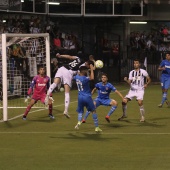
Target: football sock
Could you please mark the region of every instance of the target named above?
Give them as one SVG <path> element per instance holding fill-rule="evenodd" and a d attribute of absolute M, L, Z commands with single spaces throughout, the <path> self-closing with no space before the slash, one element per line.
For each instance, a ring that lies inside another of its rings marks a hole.
<path fill-rule="evenodd" d="M 57 86 L 57 84 L 56 83 L 52 83 L 49 88 L 47 94 L 49 96 Z"/>
<path fill-rule="evenodd" d="M 31 108 L 31 106 L 27 106 L 26 110 L 25 111 L 24 116 L 28 116 L 27 115 L 29 112 Z"/>
<path fill-rule="evenodd" d="M 162 102 L 162 106 L 167 98 L 167 92 L 164 92 L 162 97 L 162 101 L 161 104 Z"/>
<path fill-rule="evenodd" d="M 108 114 L 109 117 L 115 110 L 116 110 L 117 106 L 112 106 Z"/>
<path fill-rule="evenodd" d="M 52 104 L 49 104 L 49 114 L 52 114 Z"/>
<path fill-rule="evenodd" d="M 90 113 L 90 111 L 86 111 L 86 113 L 83 119 L 86 120 Z"/>
<path fill-rule="evenodd" d="M 67 114 L 69 106 L 70 102 L 70 94 L 66 92 L 65 95 L 65 111 Z"/>
<path fill-rule="evenodd" d="M 78 122 L 82 120 L 82 113 L 78 113 Z"/>
<path fill-rule="evenodd" d="M 140 110 L 141 117 L 142 116 L 144 116 L 145 112 L 143 104 L 142 106 L 139 106 Z"/>
<path fill-rule="evenodd" d="M 96 113 L 93 113 L 92 115 L 95 127 L 98 127 L 98 118 Z"/>
<path fill-rule="evenodd" d="M 126 116 L 127 105 L 122 105 L 123 116 Z"/>

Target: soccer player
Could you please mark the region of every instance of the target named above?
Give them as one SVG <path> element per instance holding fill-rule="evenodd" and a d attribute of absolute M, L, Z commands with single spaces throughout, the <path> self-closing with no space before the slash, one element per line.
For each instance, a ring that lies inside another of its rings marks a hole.
<path fill-rule="evenodd" d="M 124 76 L 124 81 L 125 81 L 130 85 L 130 89 L 128 93 L 125 97 L 122 103 L 122 105 L 123 115 L 117 120 L 122 120 L 127 117 L 126 113 L 127 107 L 127 103 L 133 99 L 135 96 L 139 106 L 141 117 L 140 122 L 144 122 L 145 121 L 145 117 L 144 116 L 145 112 L 143 104 L 143 100 L 144 94 L 145 89 L 151 81 L 151 80 L 146 70 L 140 68 L 140 63 L 138 59 L 137 59 L 135 60 L 134 61 L 134 70 L 130 71 L 129 76 L 129 78 L 125 77 Z M 146 76 L 146 84 L 144 80 L 144 79 Z"/>
<path fill-rule="evenodd" d="M 90 76 L 88 77 L 86 77 L 88 69 L 86 66 L 84 66 L 80 67 L 80 73 L 73 77 L 75 78 L 72 79 L 76 80 L 76 82 L 78 89 L 78 105 L 77 109 L 78 115 L 78 122 L 76 126 L 75 125 L 75 129 L 79 129 L 79 127 L 81 124 L 82 116 L 84 112 L 84 107 L 86 107 L 88 111 L 92 112 L 92 116 L 94 121 L 95 129 L 96 132 L 100 132 L 102 131 L 98 126 L 98 119 L 95 108 L 91 95 L 91 89 L 90 91 L 89 81 L 94 79 L 94 73 L 93 68 L 94 70 L 92 63 L 90 66 Z"/>
<path fill-rule="evenodd" d="M 96 108 L 100 106 L 101 105 L 107 106 L 111 106 L 111 108 L 107 115 L 106 115 L 105 119 L 110 123 L 110 117 L 112 113 L 116 110 L 118 104 L 116 100 L 112 99 L 110 99 L 110 96 L 109 98 L 111 91 L 112 91 L 119 95 L 122 99 L 123 101 L 123 96 L 112 84 L 108 82 L 108 79 L 107 74 L 103 73 L 101 76 L 101 82 L 97 83 L 91 93 L 94 94 L 95 91 L 98 90 L 98 95 L 96 99 L 94 99 L 94 104 Z M 87 111 L 82 121 L 82 123 L 85 123 L 87 118 L 89 114 L 89 112 Z"/>
<path fill-rule="evenodd" d="M 70 102 L 70 89 L 72 86 L 72 81 L 73 77 L 77 72 L 78 71 L 80 66 L 82 63 L 79 57 L 75 56 L 65 55 L 56 54 L 56 56 L 58 59 L 58 64 L 59 68 L 56 73 L 55 75 L 54 82 L 53 82 L 48 90 L 46 98 L 46 103 L 48 103 L 48 100 L 49 96 L 55 88 L 61 85 L 61 83 L 64 84 L 65 94 L 65 109 L 63 114 L 68 118 L 70 118 L 70 115 L 68 114 L 68 110 Z M 87 63 L 86 66 L 87 67 L 88 67 Z"/>
<path fill-rule="evenodd" d="M 160 78 L 162 89 L 162 100 L 160 104 L 157 106 L 161 108 L 163 105 L 165 101 L 167 105 L 170 106 L 170 103 L 167 98 L 168 89 L 170 86 L 170 52 L 169 52 L 167 53 L 166 54 L 166 59 L 161 62 L 158 68 L 159 71 L 162 71 L 161 78 Z"/>
<path fill-rule="evenodd" d="M 30 88 L 28 90 L 27 95 L 30 96 L 33 91 L 33 93 L 32 98 L 29 105 L 27 107 L 24 114 L 22 119 L 25 120 L 26 120 L 26 118 L 30 110 L 35 103 L 39 100 L 44 104 L 45 104 L 45 100 L 47 89 L 49 88 L 50 84 L 50 79 L 47 75 L 46 77 L 45 71 L 46 72 L 44 67 L 43 66 L 39 66 L 38 71 L 39 74 L 33 78 L 32 83 L 31 81 Z M 54 119 L 54 117 L 52 113 L 52 104 L 53 100 L 51 96 L 48 104 L 49 106 L 49 117 L 52 119 Z"/>

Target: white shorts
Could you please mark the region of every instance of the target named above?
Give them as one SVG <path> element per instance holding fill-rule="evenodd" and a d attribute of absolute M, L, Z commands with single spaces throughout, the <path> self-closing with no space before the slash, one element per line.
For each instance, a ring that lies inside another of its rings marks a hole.
<path fill-rule="evenodd" d="M 143 100 L 144 94 L 144 90 L 129 90 L 128 94 L 124 97 L 127 98 L 129 98 L 131 101 L 135 96 L 137 100 Z"/>
<path fill-rule="evenodd" d="M 63 67 L 60 67 L 57 71 L 55 75 L 55 78 L 60 78 L 61 80 L 61 84 L 68 84 L 71 88 L 72 86 L 72 82 L 74 71 L 66 69 L 63 65 Z"/>

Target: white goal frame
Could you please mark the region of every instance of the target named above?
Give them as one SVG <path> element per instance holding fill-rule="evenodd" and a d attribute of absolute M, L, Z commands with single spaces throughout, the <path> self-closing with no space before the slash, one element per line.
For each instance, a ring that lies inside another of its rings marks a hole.
<path fill-rule="evenodd" d="M 7 121 L 8 119 L 8 103 L 7 86 L 7 55 L 6 51 L 7 53 L 6 47 L 7 49 L 7 41 L 6 41 L 8 37 L 30 37 L 34 38 L 43 37 L 45 38 L 46 54 L 46 72 L 49 77 L 51 77 L 50 72 L 50 38 L 48 33 L 30 34 L 21 34 L 5 33 L 7 34 L 2 34 L 2 83 L 3 91 L 2 89 L 3 95 L 3 113 L 3 121 Z"/>

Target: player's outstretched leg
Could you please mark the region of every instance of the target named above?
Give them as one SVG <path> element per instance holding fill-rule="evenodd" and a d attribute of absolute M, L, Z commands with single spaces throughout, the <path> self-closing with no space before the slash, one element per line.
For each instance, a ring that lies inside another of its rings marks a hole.
<path fill-rule="evenodd" d="M 170 107 L 170 103 L 168 99 L 166 97 L 165 103 L 166 101 L 167 106 Z"/>
<path fill-rule="evenodd" d="M 92 115 L 95 127 L 95 132 L 101 132 L 103 131 L 99 128 L 98 123 L 98 117 L 96 113 L 93 113 Z"/>
<path fill-rule="evenodd" d="M 80 126 L 82 122 L 81 123 L 82 117 L 82 113 L 78 113 L 78 122 L 75 127 L 75 129 L 79 129 L 79 125 Z"/>
<path fill-rule="evenodd" d="M 26 118 L 32 106 L 30 105 L 28 105 L 26 109 L 22 118 L 24 120 L 26 120 Z"/>
<path fill-rule="evenodd" d="M 90 111 L 86 111 L 84 118 L 82 119 L 82 123 L 86 123 L 86 120 L 90 113 Z"/>
<path fill-rule="evenodd" d="M 49 105 L 49 115 L 50 119 L 55 119 L 55 118 L 52 113 L 52 109 L 53 107 L 52 103 L 50 104 Z"/>
<path fill-rule="evenodd" d="M 110 123 L 110 117 L 112 113 L 116 110 L 117 106 L 116 104 L 116 106 L 112 106 L 109 112 L 105 118 L 108 123 Z"/>
<path fill-rule="evenodd" d="M 70 115 L 68 114 L 68 110 L 70 102 L 70 93 L 69 92 L 65 92 L 65 108 L 64 113 L 63 113 L 66 118 L 70 118 Z"/>
<path fill-rule="evenodd" d="M 167 100 L 167 92 L 164 92 L 162 96 L 162 100 L 160 104 L 158 106 L 159 108 L 163 107 L 164 102 Z"/>
<path fill-rule="evenodd" d="M 139 106 L 140 110 L 141 117 L 140 122 L 145 122 L 145 117 L 144 116 L 145 112 L 143 104 L 142 106 Z"/>
<path fill-rule="evenodd" d="M 118 121 L 120 121 L 124 119 L 125 118 L 127 118 L 126 113 L 127 108 L 127 104 L 124 102 L 122 102 L 122 108 L 123 114 L 119 119 L 118 117 Z"/>

